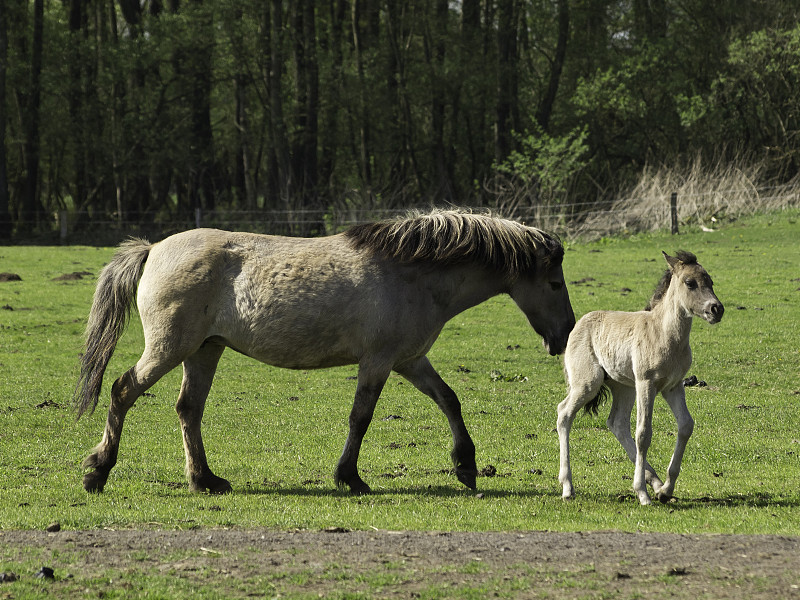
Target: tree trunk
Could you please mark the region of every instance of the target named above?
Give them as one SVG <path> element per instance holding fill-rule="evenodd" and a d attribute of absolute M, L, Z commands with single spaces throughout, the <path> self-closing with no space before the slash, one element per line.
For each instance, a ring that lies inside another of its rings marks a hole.
<path fill-rule="evenodd" d="M 536 115 L 536 120 L 542 131 L 547 132 L 557 93 L 566 55 L 570 24 L 568 0 L 558 0 L 558 29 L 557 44 L 551 66 L 547 88 L 539 104 Z"/>
<path fill-rule="evenodd" d="M 8 53 L 8 24 L 7 11 L 5 7 L 0 13 L 0 243 L 7 242 L 10 238 L 12 230 L 12 221 L 10 211 L 7 164 L 5 145 L 7 116 L 6 107 L 6 77 Z"/>
<path fill-rule="evenodd" d="M 190 182 L 189 186 L 190 204 L 194 209 L 201 208 L 209 212 L 216 209 L 216 165 L 213 142 L 213 132 L 211 122 L 212 62 L 215 35 L 213 20 L 210 9 L 204 5 L 203 0 L 191 0 L 196 35 L 192 36 L 191 49 L 191 56 L 187 57 L 191 67 L 189 71 L 191 95 L 190 100 L 192 130 Z"/>
<path fill-rule="evenodd" d="M 507 158 L 512 148 L 512 132 L 514 128 L 514 115 L 517 110 L 518 70 L 517 33 L 517 21 L 518 17 L 517 0 L 508 0 L 499 3 L 497 40 L 498 56 L 496 110 L 495 131 L 495 160 L 499 163 Z"/>
<path fill-rule="evenodd" d="M 293 166 L 292 171 L 298 187 L 298 196 L 295 200 L 304 205 L 315 204 L 316 186 L 319 92 L 319 78 L 316 49 L 316 30 L 313 0 L 303 0 L 294 4 L 294 27 L 295 41 L 294 48 L 295 80 L 295 93 L 297 112 L 297 129 L 291 153 Z"/>
<path fill-rule="evenodd" d="M 434 198 L 449 201 L 453 201 L 452 179 L 448 169 L 444 134 L 446 97 L 447 90 L 445 76 L 445 67 L 446 37 L 449 9 L 447 0 L 436 0 L 430 44 L 431 51 L 432 97 L 431 110 L 434 163 L 435 167 Z"/>
<path fill-rule="evenodd" d="M 366 108 L 367 102 L 366 78 L 362 54 L 363 49 L 361 28 L 360 24 L 361 16 L 360 5 L 363 0 L 352 0 L 351 11 L 351 18 L 354 56 L 358 81 L 358 106 L 356 111 L 358 146 L 359 151 L 358 160 L 360 176 L 367 193 L 371 193 L 372 175 L 370 162 L 369 137 L 369 121 Z"/>
<path fill-rule="evenodd" d="M 288 206 L 289 201 L 293 194 L 293 181 L 291 175 L 291 166 L 288 140 L 284 118 L 283 103 L 282 73 L 283 65 L 282 39 L 283 21 L 281 0 L 270 0 L 267 17 L 268 25 L 265 29 L 269 37 L 269 53 L 268 88 L 270 113 L 269 118 L 269 126 L 275 175 L 274 179 L 275 185 L 274 189 L 284 206 Z"/>
<path fill-rule="evenodd" d="M 42 211 L 39 195 L 40 133 L 41 83 L 43 44 L 44 0 L 34 0 L 33 30 L 30 75 L 30 94 L 25 105 L 25 131 L 24 150 L 26 173 L 25 186 L 20 218 L 22 230 L 32 230 L 39 221 Z"/>

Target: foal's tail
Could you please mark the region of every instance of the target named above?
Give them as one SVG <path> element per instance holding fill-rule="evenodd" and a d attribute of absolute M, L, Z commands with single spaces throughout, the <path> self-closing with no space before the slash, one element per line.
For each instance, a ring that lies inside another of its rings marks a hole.
<path fill-rule="evenodd" d="M 604 384 L 603 384 L 594 398 L 587 403 L 584 407 L 585 412 L 590 413 L 597 416 L 599 412 L 599 406 L 607 400 L 611 392 L 609 388 Z"/>
<path fill-rule="evenodd" d="M 110 262 L 100 273 L 86 329 L 86 350 L 81 359 L 80 375 L 73 399 L 74 406 L 79 419 L 86 411 L 93 412 L 98 402 L 105 370 L 113 354 L 116 345 L 126 326 L 135 297 L 142 269 L 151 249 L 151 244 L 145 240 L 132 238 L 122 243 Z"/>

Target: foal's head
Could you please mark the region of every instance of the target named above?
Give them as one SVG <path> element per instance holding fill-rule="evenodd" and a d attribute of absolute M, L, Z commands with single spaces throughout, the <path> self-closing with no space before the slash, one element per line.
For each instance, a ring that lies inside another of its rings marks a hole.
<path fill-rule="evenodd" d="M 651 310 L 662 301 L 670 288 L 678 295 L 675 299 L 690 315 L 701 317 L 711 324 L 719 323 L 725 310 L 713 291 L 713 281 L 704 268 L 698 263 L 695 255 L 689 252 L 678 251 L 674 257 L 662 252 L 669 266 L 657 287 L 645 310 Z"/>

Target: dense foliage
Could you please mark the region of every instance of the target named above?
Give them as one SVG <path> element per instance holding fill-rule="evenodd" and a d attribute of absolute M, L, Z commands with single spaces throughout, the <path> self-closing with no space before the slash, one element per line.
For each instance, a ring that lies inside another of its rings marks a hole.
<path fill-rule="evenodd" d="M 384 2 L 376 0 L 281 1 L 231 0 L 62 0 L 6 0 L 0 13 L 0 241 L 17 232 L 51 228 L 57 211 L 68 211 L 77 227 L 110 220 L 155 222 L 191 216 L 194 210 L 328 209 L 333 206 L 390 208 L 445 201 L 466 205 L 510 205 L 605 200 L 631 183 L 646 166 L 686 162 L 701 156 L 716 162 L 734 156 L 766 162 L 769 178 L 786 181 L 797 173 L 800 69 L 800 8 L 795 1 L 721 0 L 450 0 Z"/>

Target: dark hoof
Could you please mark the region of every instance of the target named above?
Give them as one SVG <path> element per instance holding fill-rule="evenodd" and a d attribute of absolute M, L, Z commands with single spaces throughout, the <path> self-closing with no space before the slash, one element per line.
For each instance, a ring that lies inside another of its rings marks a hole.
<path fill-rule="evenodd" d="M 200 493 L 208 492 L 209 494 L 216 495 L 228 494 L 232 492 L 232 487 L 229 481 L 219 477 L 212 475 L 201 479 L 195 483 L 190 483 L 190 491 Z"/>
<path fill-rule="evenodd" d="M 366 495 L 371 493 L 372 491 L 369 485 L 362 480 L 358 480 L 360 481 L 349 484 L 350 488 L 351 495 Z"/>
<path fill-rule="evenodd" d="M 107 478 L 107 477 L 100 474 L 96 471 L 84 474 L 83 481 L 84 490 L 90 493 L 100 493 L 103 491 Z"/>
<path fill-rule="evenodd" d="M 670 502 L 673 498 L 673 496 L 665 494 L 659 493 L 658 492 L 657 497 L 657 498 L 662 504 L 666 504 Z"/>
<path fill-rule="evenodd" d="M 457 468 L 455 472 L 456 472 L 456 476 L 459 481 L 470 489 L 475 490 L 477 486 L 476 487 L 477 470 L 469 470 Z"/>

